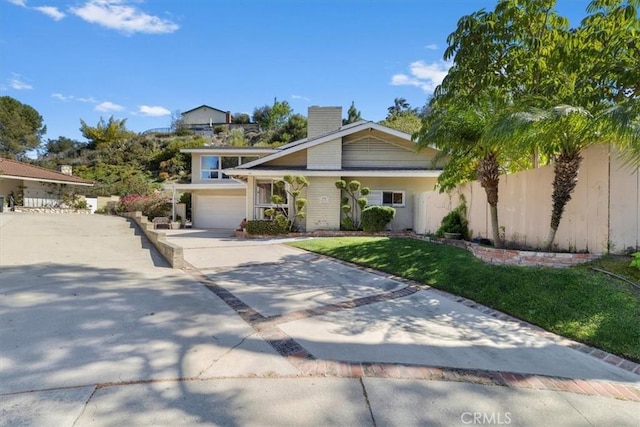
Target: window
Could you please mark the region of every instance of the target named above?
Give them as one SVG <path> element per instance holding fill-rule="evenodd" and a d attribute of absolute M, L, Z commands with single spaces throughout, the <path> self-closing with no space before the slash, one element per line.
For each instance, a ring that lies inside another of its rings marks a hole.
<path fill-rule="evenodd" d="M 219 168 L 220 164 L 218 156 L 201 156 L 201 179 L 206 180 L 215 179 L 219 179 Z"/>
<path fill-rule="evenodd" d="M 279 188 L 274 185 L 272 180 L 258 180 L 256 183 L 256 189 L 254 205 L 255 205 L 255 219 L 265 219 L 264 210 L 277 206 L 271 202 L 271 195 L 280 195 L 287 201 L 287 194 L 283 188 Z M 288 204 L 285 201 L 285 206 Z M 285 211 L 286 213 L 286 206 Z"/>
<path fill-rule="evenodd" d="M 369 205 L 382 206 L 405 207 L 405 191 L 387 190 L 372 190 L 367 197 Z"/>
<path fill-rule="evenodd" d="M 222 169 L 225 169 L 237 167 L 239 164 L 239 157 L 222 157 Z M 222 178 L 225 179 L 229 179 L 229 176 L 225 174 L 222 174 Z"/>
<path fill-rule="evenodd" d="M 229 177 L 221 172 L 225 169 L 237 167 L 240 163 L 240 156 L 223 156 L 207 155 L 201 157 L 201 180 L 224 179 L 229 179 Z"/>

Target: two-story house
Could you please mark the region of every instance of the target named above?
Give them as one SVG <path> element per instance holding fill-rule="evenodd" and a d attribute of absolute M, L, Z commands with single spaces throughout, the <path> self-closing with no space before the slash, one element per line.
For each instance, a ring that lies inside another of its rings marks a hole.
<path fill-rule="evenodd" d="M 303 195 L 308 201 L 303 228 L 309 231 L 324 229 L 335 230 L 340 229 L 342 193 L 334 183 L 339 180 L 357 180 L 372 191 L 367 197 L 370 205 L 386 205 L 396 207 L 396 216 L 389 226 L 394 230 L 413 229 L 415 211 L 414 198 L 420 193 L 434 189 L 443 165 L 433 163 L 438 151 L 429 147 L 419 151 L 409 135 L 366 120 L 342 126 L 342 107 L 310 107 L 308 111 L 308 137 L 274 149 L 203 148 L 181 150 L 192 155 L 192 184 L 179 186 L 179 190 L 192 192 L 193 226 L 199 228 L 235 228 L 243 218 L 260 219 L 264 217 L 264 211 L 271 206 L 270 197 L 274 190 L 273 182 L 287 175 L 304 175 L 310 183 Z"/>

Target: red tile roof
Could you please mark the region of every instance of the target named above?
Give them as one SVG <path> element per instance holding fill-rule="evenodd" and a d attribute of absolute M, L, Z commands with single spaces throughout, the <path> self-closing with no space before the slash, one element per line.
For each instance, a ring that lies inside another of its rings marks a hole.
<path fill-rule="evenodd" d="M 30 164 L 4 158 L 0 158 L 0 178 L 3 176 L 19 179 L 39 180 L 53 182 L 86 185 L 93 185 L 93 182 L 74 176 L 67 175 L 62 173 Z"/>

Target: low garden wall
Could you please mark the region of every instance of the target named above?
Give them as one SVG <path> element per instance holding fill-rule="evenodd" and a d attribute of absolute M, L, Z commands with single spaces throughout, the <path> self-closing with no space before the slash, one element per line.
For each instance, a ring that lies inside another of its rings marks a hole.
<path fill-rule="evenodd" d="M 64 208 L 40 207 L 24 207 L 20 206 L 15 208 L 16 211 L 30 213 L 45 213 L 68 214 L 91 214 L 91 208 L 84 209 Z M 9 209 L 5 207 L 5 211 Z"/>
<path fill-rule="evenodd" d="M 166 233 L 162 230 L 155 230 L 152 223 L 148 219 L 147 217 L 143 216 L 141 212 L 137 211 L 138 212 L 129 212 L 121 213 L 122 216 L 132 219 L 140 228 L 145 235 L 169 263 L 174 269 L 182 269 L 184 266 L 183 248 L 166 241 Z"/>
<path fill-rule="evenodd" d="M 525 251 L 487 247 L 472 243 L 468 243 L 466 248 L 470 251 L 478 258 L 488 263 L 495 264 L 526 266 L 566 267 L 580 264 L 594 260 L 602 256 L 598 254 L 582 253 L 560 253 L 529 251 Z"/>

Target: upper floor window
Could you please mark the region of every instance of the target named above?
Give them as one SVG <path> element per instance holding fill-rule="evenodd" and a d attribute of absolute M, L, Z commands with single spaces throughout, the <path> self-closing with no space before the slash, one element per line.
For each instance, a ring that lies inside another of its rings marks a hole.
<path fill-rule="evenodd" d="M 222 173 L 222 170 L 236 167 L 241 164 L 241 158 L 243 161 L 246 157 L 234 156 L 203 155 L 201 158 L 201 180 L 224 179 L 230 179 L 227 175 Z"/>
<path fill-rule="evenodd" d="M 214 179 L 219 179 L 221 175 L 220 174 L 220 160 L 219 156 L 212 156 L 209 155 L 201 157 L 201 179 L 205 180 Z"/>

